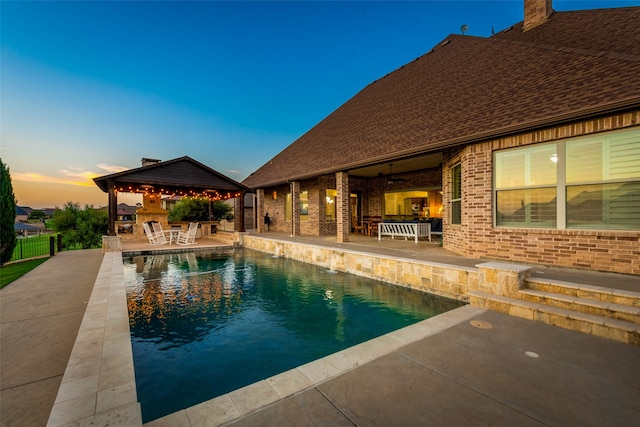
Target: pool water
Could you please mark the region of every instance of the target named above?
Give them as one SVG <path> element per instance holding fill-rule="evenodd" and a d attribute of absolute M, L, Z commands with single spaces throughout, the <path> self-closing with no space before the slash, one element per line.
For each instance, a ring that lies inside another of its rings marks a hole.
<path fill-rule="evenodd" d="M 145 423 L 269 377 L 341 350 L 460 306 L 460 302 L 411 290 L 350 274 L 332 272 L 323 268 L 246 249 L 236 249 L 207 253 L 183 253 L 124 258 L 124 268 L 138 398 Z"/>

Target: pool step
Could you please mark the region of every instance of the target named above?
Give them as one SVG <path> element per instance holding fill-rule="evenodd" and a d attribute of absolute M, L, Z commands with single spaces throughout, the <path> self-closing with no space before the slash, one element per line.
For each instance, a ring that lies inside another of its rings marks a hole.
<path fill-rule="evenodd" d="M 469 291 L 470 303 L 473 305 L 532 320 L 542 321 L 548 324 L 640 346 L 640 293 L 604 288 L 538 280 L 526 280 L 527 288 L 519 290 L 517 298 L 508 297 L 475 290 Z"/>
<path fill-rule="evenodd" d="M 640 308 L 640 292 L 636 292 L 588 285 L 580 285 L 573 283 L 563 281 L 537 278 L 527 278 L 525 282 L 527 290 L 528 289 L 563 295 L 567 295 L 614 304 Z"/>
<path fill-rule="evenodd" d="M 553 293 L 530 289 L 521 289 L 520 294 L 521 300 L 539 303 L 551 306 L 614 319 L 629 321 L 635 323 L 640 324 L 640 307 L 635 307 L 596 300 L 588 298 L 584 298 L 568 295 Z"/>

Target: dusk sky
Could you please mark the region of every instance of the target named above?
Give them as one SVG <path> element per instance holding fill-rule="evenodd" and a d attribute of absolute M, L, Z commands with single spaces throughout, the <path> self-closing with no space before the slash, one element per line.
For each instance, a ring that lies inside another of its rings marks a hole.
<path fill-rule="evenodd" d="M 97 206 L 107 205 L 107 195 L 97 188 L 91 178 L 141 166 L 141 157 L 168 160 L 186 155 L 240 182 L 367 85 L 429 51 L 450 34 L 461 34 L 461 26 L 466 23 L 468 36 L 487 37 L 523 20 L 523 0 L 495 1 L 443 1 L 375 2 L 371 1 L 261 2 L 158 2 L 146 1 L 0 2 L 0 157 L 9 168 L 18 205 L 38 208 L 61 206 L 70 201 Z M 638 6 L 640 1 L 606 0 L 598 1 L 553 1 L 556 11 Z M 119 197 L 119 201 L 132 202 L 136 199 Z"/>

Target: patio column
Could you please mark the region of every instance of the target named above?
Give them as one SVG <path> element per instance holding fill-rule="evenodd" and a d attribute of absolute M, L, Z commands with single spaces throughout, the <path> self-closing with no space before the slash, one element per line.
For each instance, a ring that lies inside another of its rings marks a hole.
<path fill-rule="evenodd" d="M 292 205 L 291 209 L 292 215 L 292 227 L 291 236 L 294 237 L 300 236 L 300 181 L 293 181 L 290 183 L 291 195 L 291 201 Z"/>
<path fill-rule="evenodd" d="M 263 233 L 265 231 L 264 218 L 265 213 L 264 206 L 264 189 L 261 188 L 256 190 L 256 201 L 255 205 L 256 215 L 256 224 L 255 228 L 259 233 Z"/>
<path fill-rule="evenodd" d="M 234 230 L 237 232 L 245 232 L 244 209 L 244 199 L 246 194 L 243 190 L 239 197 L 235 197 L 234 208 L 235 212 L 234 225 Z"/>
<path fill-rule="evenodd" d="M 109 180 L 107 181 L 108 193 L 108 236 L 116 236 L 116 228 L 115 224 L 117 216 L 117 195 L 113 181 Z"/>
<path fill-rule="evenodd" d="M 336 181 L 337 197 L 336 204 L 337 226 L 337 242 L 345 242 L 349 241 L 350 221 L 349 209 L 350 193 L 348 181 L 348 172 L 336 172 Z"/>

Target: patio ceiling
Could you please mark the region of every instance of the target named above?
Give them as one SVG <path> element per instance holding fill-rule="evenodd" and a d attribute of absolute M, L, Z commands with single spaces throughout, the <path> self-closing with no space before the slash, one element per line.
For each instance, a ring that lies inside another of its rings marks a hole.
<path fill-rule="evenodd" d="M 390 160 L 386 162 L 369 165 L 354 169 L 349 170 L 349 175 L 353 176 L 369 178 L 381 175 L 386 175 L 390 173 L 390 164 L 392 165 L 391 170 L 392 174 L 397 174 L 425 169 L 439 167 L 442 163 L 442 152 L 424 155 L 401 159 Z"/>

